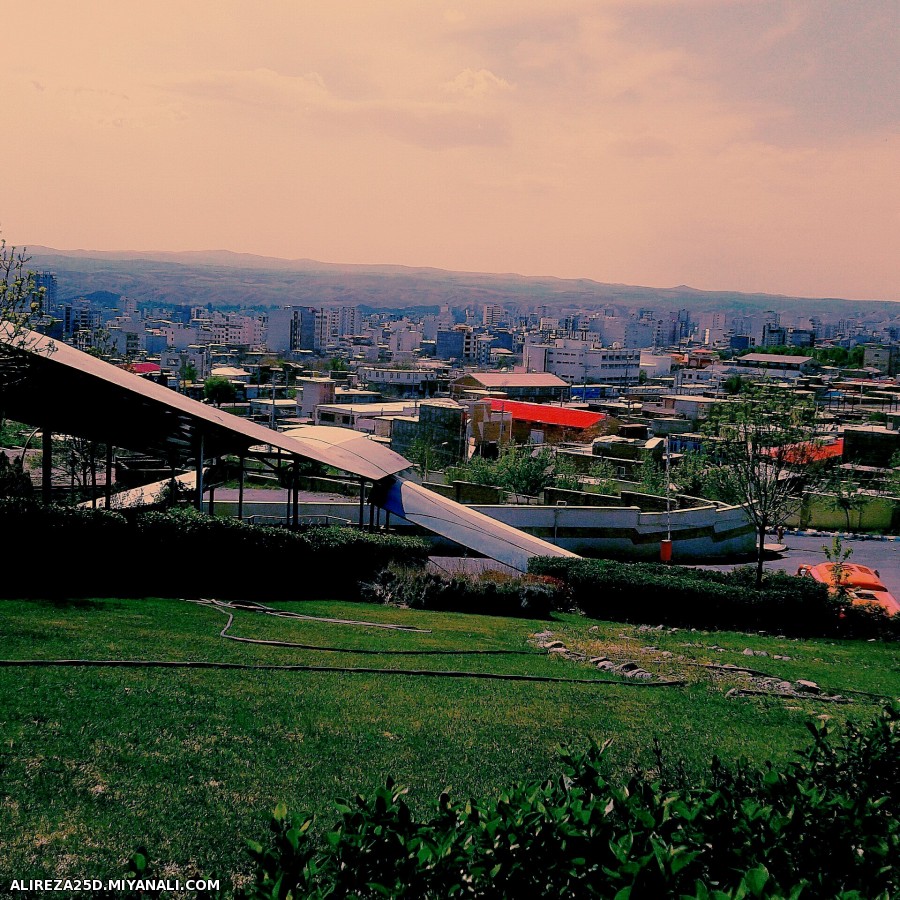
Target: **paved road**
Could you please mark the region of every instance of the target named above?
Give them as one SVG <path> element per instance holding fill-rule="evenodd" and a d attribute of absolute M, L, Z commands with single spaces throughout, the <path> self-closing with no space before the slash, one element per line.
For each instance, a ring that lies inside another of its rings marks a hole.
<path fill-rule="evenodd" d="M 889 591 L 896 597 L 900 597 L 900 537 L 896 541 L 847 537 L 842 540 L 844 549 L 853 549 L 848 562 L 868 566 L 879 571 L 881 579 Z M 787 549 L 772 558 L 765 560 L 766 569 L 781 570 L 794 574 L 802 563 L 816 564 L 827 560 L 822 546 L 831 546 L 832 538 L 829 534 L 820 536 L 793 534 L 786 534 L 782 540 Z M 703 567 L 723 570 L 732 569 L 734 564 Z"/>

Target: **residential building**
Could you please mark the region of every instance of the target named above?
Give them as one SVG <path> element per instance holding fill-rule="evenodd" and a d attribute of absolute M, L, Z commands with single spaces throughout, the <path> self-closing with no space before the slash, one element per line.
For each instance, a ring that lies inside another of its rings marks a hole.
<path fill-rule="evenodd" d="M 348 339 L 356 333 L 359 326 L 359 309 L 355 306 L 330 306 L 321 308 L 316 311 L 315 326 L 315 350 L 324 351 L 338 347 L 343 340 Z"/>
<path fill-rule="evenodd" d="M 556 375 L 570 383 L 596 382 L 625 385 L 636 383 L 639 375 L 641 354 L 639 350 L 603 347 L 584 341 L 569 339 L 557 339 L 550 343 L 525 343 L 523 351 L 523 365 L 530 372 L 548 372 Z"/>
<path fill-rule="evenodd" d="M 267 315 L 264 341 L 266 346 L 275 353 L 292 353 L 300 351 L 313 351 L 316 347 L 316 308 L 307 306 L 287 306 L 270 310 Z"/>
<path fill-rule="evenodd" d="M 451 397 L 458 399 L 487 394 L 502 394 L 510 399 L 534 402 L 562 402 L 569 399 L 571 387 L 562 379 L 549 373 L 483 372 L 479 371 L 465 374 L 451 382 L 450 389 Z"/>
<path fill-rule="evenodd" d="M 431 450 L 431 468 L 438 468 L 461 459 L 466 455 L 466 429 L 467 419 L 465 407 L 451 400 L 432 400 L 419 403 L 414 415 L 404 415 L 393 418 L 391 425 L 391 449 L 403 456 L 409 456 L 411 448 L 420 441 Z"/>
<path fill-rule="evenodd" d="M 776 354 L 750 353 L 730 361 L 728 367 L 734 369 L 738 374 L 742 374 L 789 379 L 812 373 L 817 367 L 817 362 L 813 357 Z"/>
<path fill-rule="evenodd" d="M 897 374 L 900 369 L 900 345 L 879 345 L 867 344 L 864 349 L 863 367 L 877 369 L 880 373 L 893 376 Z"/>
<path fill-rule="evenodd" d="M 364 365 L 359 367 L 357 372 L 360 382 L 367 384 L 385 393 L 407 397 L 426 397 L 435 394 L 441 385 L 447 381 L 447 367 L 388 368 Z"/>

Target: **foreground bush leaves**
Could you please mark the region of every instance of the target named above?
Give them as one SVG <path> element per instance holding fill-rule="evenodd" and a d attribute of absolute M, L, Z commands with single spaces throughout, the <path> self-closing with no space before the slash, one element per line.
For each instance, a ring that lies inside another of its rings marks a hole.
<path fill-rule="evenodd" d="M 249 844 L 256 866 L 255 883 L 238 896 L 246 899 L 299 898 L 599 897 L 614 900 L 672 897 L 724 900 L 744 898 L 890 898 L 900 891 L 897 761 L 900 757 L 900 705 L 892 704 L 865 729 L 850 725 L 838 739 L 823 726 L 811 726 L 813 744 L 785 769 L 753 769 L 744 761 L 731 768 L 713 759 L 707 785 L 691 786 L 636 776 L 625 784 L 610 784 L 602 774 L 605 745 L 562 756 L 563 773 L 558 779 L 518 785 L 495 800 L 455 802 L 442 793 L 433 817 L 417 822 L 405 801 L 405 790 L 389 780 L 371 796 L 337 803 L 340 819 L 321 843 L 311 837 L 312 819 L 293 818 L 282 804 L 275 809 L 269 845 Z"/>

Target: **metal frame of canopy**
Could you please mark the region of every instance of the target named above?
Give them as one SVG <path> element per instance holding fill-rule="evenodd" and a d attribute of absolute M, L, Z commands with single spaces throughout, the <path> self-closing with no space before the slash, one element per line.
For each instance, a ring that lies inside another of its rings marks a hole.
<path fill-rule="evenodd" d="M 291 457 L 318 461 L 373 483 L 369 502 L 486 556 L 524 571 L 531 555 L 576 555 L 431 492 L 397 475 L 412 465 L 409 460 L 360 433 L 332 426 L 301 426 L 288 432 L 279 432 L 192 399 L 64 344 L 33 332 L 17 335 L 13 344 L 10 331 L 0 328 L 0 344 L 6 344 L 6 352 L 26 361 L 25 374 L 12 385 L 0 385 L 0 410 L 8 417 L 43 429 L 45 496 L 48 500 L 50 441 L 55 432 L 141 452 L 155 451 L 174 464 L 194 461 L 198 501 L 202 497 L 205 461 L 232 453 L 242 458 L 270 447 Z M 109 504 L 111 455 L 107 453 L 107 507 Z"/>

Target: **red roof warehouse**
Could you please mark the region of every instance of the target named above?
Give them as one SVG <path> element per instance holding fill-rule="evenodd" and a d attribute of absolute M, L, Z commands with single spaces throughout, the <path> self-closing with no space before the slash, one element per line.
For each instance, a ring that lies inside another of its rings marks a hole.
<path fill-rule="evenodd" d="M 844 443 L 843 438 L 839 438 L 826 443 L 815 441 L 810 441 L 789 445 L 779 448 L 770 448 L 767 452 L 769 456 L 776 456 L 782 454 L 785 462 L 799 465 L 839 458 L 843 455 Z"/>
<path fill-rule="evenodd" d="M 609 417 L 605 414 L 545 404 L 530 403 L 493 398 L 490 401 L 492 411 L 511 415 L 513 426 L 513 434 L 516 439 L 523 442 L 527 441 L 532 430 L 540 430 L 544 432 L 544 439 L 549 442 L 556 442 L 574 437 L 583 438 L 598 433 L 603 422 Z"/>

